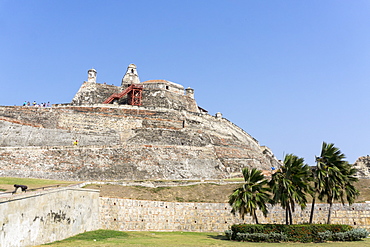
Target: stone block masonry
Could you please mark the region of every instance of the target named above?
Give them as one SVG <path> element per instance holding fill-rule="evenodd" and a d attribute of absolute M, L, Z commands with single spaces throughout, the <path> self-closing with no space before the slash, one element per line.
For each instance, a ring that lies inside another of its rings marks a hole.
<path fill-rule="evenodd" d="M 223 232 L 228 229 L 231 225 L 243 223 L 239 216 L 235 216 L 231 214 L 231 207 L 226 203 L 204 203 L 149 201 L 101 197 L 100 200 L 100 216 L 101 228 L 106 229 L 125 231 L 178 231 L 201 232 Z M 370 204 L 366 203 L 357 203 L 350 206 L 344 206 L 340 204 L 333 205 L 332 224 L 347 224 L 356 227 L 370 229 Z M 278 206 L 273 207 L 269 206 L 269 213 L 266 219 L 259 211 L 258 216 L 259 222 L 263 224 L 285 224 L 285 210 Z M 315 208 L 314 223 L 321 224 L 325 224 L 329 206 L 328 204 L 317 204 Z M 297 207 L 293 215 L 294 224 L 302 224 L 309 222 L 310 209 L 301 210 Z M 244 223 L 254 224 L 253 219 L 247 214 Z"/>
<path fill-rule="evenodd" d="M 37 192 L 29 192 L 0 198 L 0 246 L 8 247 L 29 246 L 33 246 L 64 239 L 82 232 L 96 230 L 100 228 L 99 215 L 99 191 L 69 187 Z"/>
<path fill-rule="evenodd" d="M 101 228 L 106 229 L 125 231 L 178 231 L 201 232 L 222 232 L 235 222 L 243 222 L 230 214 L 230 209 L 227 204 L 219 203 L 192 203 L 172 202 L 154 201 L 136 200 L 112 198 L 100 198 L 100 214 Z"/>
<path fill-rule="evenodd" d="M 277 164 L 277 159 L 271 154 L 265 154 L 255 139 L 241 129 L 225 119 L 198 113 L 158 108 L 150 108 L 122 105 L 70 106 L 61 105 L 57 107 L 48 108 L 26 107 L 0 107 L 0 174 L 4 176 L 13 176 L 86 181 L 99 180 L 166 179 L 214 179 L 227 178 L 240 173 L 242 167 L 257 167 L 266 171 Z M 71 145 L 77 138 L 78 146 Z"/>
<path fill-rule="evenodd" d="M 201 179 L 211 177 L 222 176 L 223 172 L 216 168 L 222 166 L 221 162 L 214 158 L 215 154 L 211 147 L 164 146 L 158 145 L 124 145 L 126 146 L 104 147 L 43 147 L 9 148 L 0 148 L 0 175 L 14 177 L 28 177 L 52 179 L 81 181 L 94 180 L 118 180 L 122 179 L 131 180 L 154 179 L 180 179 L 184 178 Z"/>
<path fill-rule="evenodd" d="M 104 229 L 123 231 L 173 231 L 196 232 L 223 232 L 228 229 L 234 224 L 245 223 L 254 223 L 252 218 L 247 214 L 243 223 L 238 215 L 234 216 L 230 213 L 231 209 L 227 203 L 168 202 L 124 199 L 119 198 L 99 197 L 99 191 L 75 187 L 70 187 L 46 190 L 39 192 L 30 192 L 0 197 L 0 245 L 9 247 L 32 246 L 64 239 L 83 232 Z M 344 206 L 340 204 L 333 205 L 332 224 L 347 224 L 357 228 L 365 228 L 370 230 L 370 203 L 357 203 L 350 206 Z M 271 223 L 284 224 L 285 218 L 285 210 L 277 206 L 273 207 L 269 206 L 269 215 L 265 218 L 258 212 L 259 223 Z M 326 220 L 329 204 L 316 204 L 314 223 L 324 224 Z M 293 215 L 294 224 L 306 223 L 309 218 L 309 209 L 301 210 L 298 207 Z"/>

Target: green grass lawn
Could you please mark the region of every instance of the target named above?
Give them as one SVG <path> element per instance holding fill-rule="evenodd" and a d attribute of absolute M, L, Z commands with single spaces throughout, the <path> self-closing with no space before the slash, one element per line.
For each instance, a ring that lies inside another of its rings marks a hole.
<path fill-rule="evenodd" d="M 183 246 L 195 246 L 200 247 L 205 246 L 234 247 L 243 246 L 252 247 L 256 246 L 260 247 L 262 246 L 275 247 L 288 246 L 317 247 L 323 246 L 352 247 L 370 246 L 370 239 L 366 239 L 362 241 L 350 242 L 339 242 L 315 243 L 262 243 L 236 242 L 227 240 L 224 234 L 218 233 L 205 233 L 183 232 L 122 232 L 107 230 L 98 230 L 77 235 L 73 237 L 46 245 L 55 247 L 88 246 L 92 247 L 101 246 L 107 247 L 116 246 L 133 246 L 137 247 L 142 246 L 166 247 Z"/>
<path fill-rule="evenodd" d="M 10 192 L 8 191 L 13 191 L 14 189 L 13 185 L 16 184 L 27 185 L 29 190 L 45 187 L 58 185 L 63 186 L 68 186 L 68 185 L 80 183 L 80 182 L 61 181 L 57 180 L 40 179 L 28 178 L 5 177 L 4 177 L 0 177 L 0 191 L 5 191 Z"/>
<path fill-rule="evenodd" d="M 38 186 L 53 184 L 72 184 L 81 183 L 79 182 L 75 182 L 54 180 L 44 179 L 26 178 L 7 177 L 0 177 L 0 184 L 8 184 L 12 185 L 15 183 L 33 185 L 40 185 Z"/>

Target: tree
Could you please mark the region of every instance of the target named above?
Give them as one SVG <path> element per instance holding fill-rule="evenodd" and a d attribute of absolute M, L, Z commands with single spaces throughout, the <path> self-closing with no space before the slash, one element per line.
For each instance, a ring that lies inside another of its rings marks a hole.
<path fill-rule="evenodd" d="M 292 154 L 287 154 L 284 159 L 284 165 L 280 168 L 272 175 L 272 179 L 269 183 L 273 193 L 273 198 L 272 200 L 274 204 L 280 203 L 280 204 L 286 211 L 286 225 L 293 223 L 292 213 L 295 209 L 295 205 L 298 204 L 303 210 L 306 206 L 307 201 L 306 194 L 311 192 L 312 189 L 310 185 L 310 169 L 308 165 L 304 163 L 304 159 L 296 156 Z"/>
<path fill-rule="evenodd" d="M 312 224 L 314 211 L 314 208 L 316 200 L 316 194 L 320 194 L 321 192 L 321 188 L 323 187 L 322 183 L 322 179 L 321 178 L 325 175 L 323 175 L 321 170 L 319 170 L 317 166 L 315 167 L 313 167 L 311 177 L 312 175 L 312 179 L 314 182 L 314 188 L 311 195 L 312 197 L 312 202 L 310 215 L 309 224 Z"/>
<path fill-rule="evenodd" d="M 341 152 L 339 148 L 335 147 L 333 143 L 326 144 L 328 143 L 323 142 L 320 156 L 315 158 L 317 164 L 314 170 L 314 178 L 315 188 L 313 196 L 313 200 L 311 210 L 310 223 L 312 223 L 313 217 L 316 194 L 318 195 L 318 199 L 322 201 L 325 200 L 329 205 L 329 209 L 327 221 L 329 225 L 331 221 L 332 207 L 334 201 L 339 200 L 344 204 L 346 200 L 350 204 L 354 203 L 355 198 L 359 195 L 359 191 L 354 187 L 353 183 L 359 180 L 355 176 L 357 170 L 345 161 L 345 155 Z"/>
<path fill-rule="evenodd" d="M 237 212 L 239 213 L 241 218 L 244 220 L 244 216 L 249 213 L 254 219 L 256 224 L 259 224 L 256 212 L 257 209 L 260 209 L 266 218 L 268 211 L 266 204 L 270 201 L 270 188 L 266 186 L 268 182 L 264 177 L 261 171 L 255 168 L 251 169 L 245 168 L 242 171 L 245 183 L 239 188 L 235 189 L 229 197 L 229 203 L 232 208 L 231 213 L 235 214 Z"/>

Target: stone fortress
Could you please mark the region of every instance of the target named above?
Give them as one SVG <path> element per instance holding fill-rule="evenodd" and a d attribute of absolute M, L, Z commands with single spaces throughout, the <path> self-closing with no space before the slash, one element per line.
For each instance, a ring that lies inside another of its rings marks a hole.
<path fill-rule="evenodd" d="M 218 113 L 214 116 L 209 115 L 206 110 L 198 106 L 194 98 L 194 90 L 169 81 L 161 80 L 140 81 L 135 65 L 130 64 L 120 86 L 97 83 L 97 70 L 88 70 L 88 80 L 84 82 L 71 103 L 54 105 L 50 107 L 0 106 L 0 175 L 5 176 L 44 178 L 83 181 L 103 181 L 122 180 L 210 180 L 240 176 L 242 167 L 255 167 L 266 170 L 279 166 L 279 162 L 268 148 L 262 146 L 250 135 Z M 87 231 L 106 229 L 125 231 L 177 231 L 222 232 L 235 223 L 242 223 L 241 219 L 232 215 L 230 206 L 226 203 L 180 202 L 148 201 L 106 197 L 101 197 L 98 190 L 81 189 L 87 182 L 78 185 L 17 194 L 0 195 L 0 246 L 33 246 L 66 238 Z M 370 229 L 370 203 L 357 203 L 350 206 L 335 204 L 332 219 L 333 223 L 345 224 Z M 277 206 L 269 206 L 269 216 L 264 219 L 259 211 L 260 223 L 284 223 L 285 210 Z M 328 212 L 329 204 L 316 204 L 314 223 L 324 223 Z M 295 223 L 305 223 L 309 216 L 309 210 L 297 208 L 294 214 Z M 253 219 L 247 216 L 244 222 L 252 223 Z M 72 145 L 77 139 L 79 145 Z M 370 161 L 367 157 L 364 162 Z"/>
<path fill-rule="evenodd" d="M 151 80 L 140 82 L 136 66 L 130 63 L 119 87 L 97 82 L 97 71 L 93 69 L 88 70 L 88 79 L 82 85 L 69 104 L 55 104 L 51 107 L 0 106 L 0 175 L 6 176 L 29 177 L 80 181 L 103 180 L 185 179 L 218 179 L 239 176 L 243 167 L 256 167 L 263 170 L 271 170 L 271 167 L 278 167 L 279 163 L 269 148 L 260 145 L 256 139 L 218 113 L 214 116 L 209 115 L 207 111 L 197 105 L 194 95 L 194 90 L 190 88 L 185 89 L 182 85 L 164 80 Z M 78 145 L 73 145 L 74 140 L 78 140 Z"/>

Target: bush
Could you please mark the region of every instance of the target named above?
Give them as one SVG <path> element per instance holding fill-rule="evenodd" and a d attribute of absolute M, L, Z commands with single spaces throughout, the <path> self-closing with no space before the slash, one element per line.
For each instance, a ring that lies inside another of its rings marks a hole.
<path fill-rule="evenodd" d="M 369 234 L 370 233 L 366 231 L 368 230 L 362 229 L 354 229 L 346 232 L 342 232 L 334 233 L 331 240 L 336 241 L 358 241 L 362 239 L 367 237 Z"/>
<path fill-rule="evenodd" d="M 235 240 L 239 241 L 258 242 L 282 242 L 287 241 L 287 236 L 283 233 L 270 233 L 266 234 L 262 233 L 238 233 L 236 234 L 236 238 Z"/>
<path fill-rule="evenodd" d="M 232 240 L 232 236 L 233 232 L 232 230 L 225 230 L 225 234 L 228 239 L 231 240 Z"/>
<path fill-rule="evenodd" d="M 332 232 L 328 230 L 329 231 L 322 232 L 318 232 L 318 237 L 321 243 L 322 242 L 323 242 L 331 240 L 332 238 L 333 233 Z"/>
<path fill-rule="evenodd" d="M 319 232 L 318 235 L 321 241 L 321 242 L 330 241 L 359 241 L 364 238 L 366 238 L 369 234 L 366 229 L 354 229 L 346 232 L 342 232 L 332 233 L 331 231 Z"/>
<path fill-rule="evenodd" d="M 332 237 L 329 233 L 333 234 L 341 232 L 347 232 L 353 229 L 348 225 L 328 225 L 324 224 L 316 225 L 315 224 L 309 225 L 292 225 L 270 224 L 248 225 L 250 224 L 240 224 L 238 225 L 233 225 L 229 234 L 229 238 L 233 240 L 237 240 L 237 238 L 242 238 L 241 242 L 242 241 L 255 241 L 260 238 L 265 242 L 269 241 L 267 236 L 259 234 L 268 234 L 272 233 L 277 234 L 284 234 L 284 236 L 288 236 L 286 241 L 301 242 L 322 242 L 327 240 Z M 337 239 L 349 238 L 347 235 L 343 237 L 340 233 Z M 351 233 L 351 237 L 354 239 L 354 235 L 360 235 L 360 233 Z M 237 236 L 238 233 L 249 234 L 258 234 L 256 235 L 241 235 Z M 279 240 L 276 241 L 283 241 L 278 236 Z M 365 234 L 363 232 L 361 236 Z"/>

